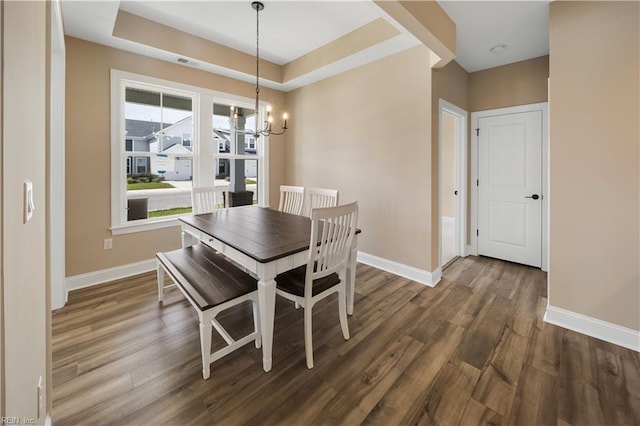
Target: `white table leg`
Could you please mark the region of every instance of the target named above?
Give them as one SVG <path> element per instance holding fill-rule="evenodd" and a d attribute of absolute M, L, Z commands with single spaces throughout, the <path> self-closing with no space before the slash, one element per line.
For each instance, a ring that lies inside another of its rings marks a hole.
<path fill-rule="evenodd" d="M 158 301 L 161 302 L 163 301 L 164 285 L 165 278 L 164 277 L 164 269 L 160 263 L 161 262 L 157 261 L 157 274 L 158 296 Z"/>
<path fill-rule="evenodd" d="M 346 291 L 347 307 L 347 313 L 352 316 L 353 313 L 354 306 L 355 286 L 355 282 L 357 259 L 357 236 L 358 235 L 354 236 L 348 262 L 347 263 Z"/>
<path fill-rule="evenodd" d="M 261 334 L 263 357 L 263 368 L 265 372 L 270 371 L 272 366 L 272 354 L 273 334 L 275 313 L 276 283 L 274 279 L 276 274 L 275 261 L 270 264 L 259 264 L 258 267 L 258 290 Z"/>

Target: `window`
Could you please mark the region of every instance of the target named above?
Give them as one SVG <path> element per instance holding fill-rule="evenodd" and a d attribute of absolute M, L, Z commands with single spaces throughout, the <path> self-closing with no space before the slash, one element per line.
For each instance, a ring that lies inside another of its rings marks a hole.
<path fill-rule="evenodd" d="M 136 157 L 136 165 L 135 174 L 144 174 L 148 173 L 147 168 L 147 159 L 145 158 Z"/>
<path fill-rule="evenodd" d="M 247 135 L 246 137 L 245 135 L 245 150 L 248 151 L 255 151 L 256 147 L 255 138 L 252 136 Z"/>
<path fill-rule="evenodd" d="M 189 148 L 191 147 L 191 134 L 184 133 L 182 137 L 182 145 Z"/>
<path fill-rule="evenodd" d="M 253 203 L 258 204 L 261 185 L 259 186 L 257 145 L 254 137 L 231 129 L 229 115 L 231 104 L 223 103 L 214 103 L 212 122 L 214 133 L 218 138 L 218 152 L 214 154 L 214 159 L 217 164 L 216 186 L 222 186 L 234 192 L 251 192 Z M 256 117 L 254 108 L 237 107 L 236 111 L 238 115 L 238 125 L 239 129 L 255 130 Z"/>
<path fill-rule="evenodd" d="M 251 100 L 223 94 L 200 88 L 119 71 L 113 69 L 111 74 L 112 108 L 112 233 L 117 234 L 177 225 L 177 216 L 191 213 L 191 187 L 196 186 L 222 185 L 234 192 L 252 191 L 254 203 L 266 204 L 267 171 L 258 165 L 265 164 L 266 150 L 262 140 L 235 132 L 229 126 L 229 107 L 234 104 L 242 113 L 242 127 L 255 129 L 256 116 Z M 139 212 L 140 198 L 146 199 L 146 215 Z M 129 214 L 134 208 L 136 203 L 136 215 Z M 200 143 L 207 140 L 215 143 Z M 263 113 L 261 105 L 259 113 Z"/>

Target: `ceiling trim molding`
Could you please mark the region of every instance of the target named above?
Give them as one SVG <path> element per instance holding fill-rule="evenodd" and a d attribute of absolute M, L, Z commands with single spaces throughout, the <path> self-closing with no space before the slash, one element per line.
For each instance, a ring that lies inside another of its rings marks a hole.
<path fill-rule="evenodd" d="M 429 48 L 440 60 L 433 65 L 434 68 L 442 68 L 456 57 L 456 25 L 436 2 L 424 1 L 418 2 L 414 1 L 386 0 L 375 0 L 374 3 L 381 9 Z"/>
<path fill-rule="evenodd" d="M 318 48 L 288 63 L 283 66 L 283 83 L 287 84 L 291 81 L 338 61 L 342 60 L 357 53 L 395 37 L 402 33 L 390 24 L 383 18 L 379 18 L 369 23 L 364 25 L 341 37 Z"/>
<path fill-rule="evenodd" d="M 237 50 L 193 35 L 124 11 L 119 10 L 115 21 L 112 36 L 122 39 L 174 53 L 179 57 L 185 56 L 193 59 L 222 67 L 242 74 L 255 75 L 255 56 Z M 277 83 L 282 83 L 282 67 L 274 63 L 260 59 L 260 78 L 266 80 Z"/>

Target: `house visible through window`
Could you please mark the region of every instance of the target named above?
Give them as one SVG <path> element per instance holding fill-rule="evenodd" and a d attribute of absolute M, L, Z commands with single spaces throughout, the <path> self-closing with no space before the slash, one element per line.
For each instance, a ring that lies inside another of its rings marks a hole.
<path fill-rule="evenodd" d="M 232 130 L 229 121 L 230 104 L 214 103 L 213 108 L 214 114 L 212 119 L 214 135 L 214 140 L 218 140 L 217 147 L 219 151 L 213 155 L 217 166 L 216 185 L 225 186 L 223 179 L 228 182 L 226 186 L 231 192 L 244 194 L 243 196 L 252 199 L 254 204 L 258 203 L 259 196 L 258 173 L 258 159 L 256 141 L 254 136 Z M 239 129 L 255 130 L 255 109 L 235 107 L 238 117 L 238 125 Z"/>
<path fill-rule="evenodd" d="M 134 160 L 134 170 L 127 169 L 126 179 L 127 221 L 137 221 L 164 217 L 191 211 L 192 161 L 191 143 L 193 131 L 193 106 L 196 94 L 174 92 L 168 88 L 147 88 L 133 83 L 125 87 L 124 112 L 124 121 L 127 139 L 124 144 L 124 155 Z M 145 197 L 147 201 L 147 215 L 137 213 L 132 215 L 131 199 L 138 200 Z M 178 190 L 166 191 L 174 188 Z"/>
<path fill-rule="evenodd" d="M 251 195 L 255 203 L 259 201 L 260 187 L 259 165 L 263 160 L 259 142 L 252 136 L 239 133 L 229 127 L 229 107 L 234 104 L 240 113 L 239 122 L 242 128 L 254 130 L 256 121 L 255 110 L 241 106 L 250 105 L 250 101 L 224 100 L 218 94 L 203 89 L 112 70 L 112 189 L 112 230 L 117 233 L 154 228 L 153 223 L 166 223 L 169 218 L 191 213 L 191 189 L 196 182 L 198 186 L 214 185 L 222 190 Z M 213 140 L 213 144 L 201 144 L 197 135 L 203 140 Z M 141 214 L 139 206 L 146 202 L 146 212 Z M 212 123 L 203 127 L 198 123 Z"/>

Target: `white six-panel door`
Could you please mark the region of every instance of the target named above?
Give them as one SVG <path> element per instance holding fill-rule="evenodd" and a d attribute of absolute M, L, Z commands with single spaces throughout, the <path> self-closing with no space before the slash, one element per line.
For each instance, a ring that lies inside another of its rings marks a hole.
<path fill-rule="evenodd" d="M 537 111 L 492 116 L 479 118 L 478 153 L 478 254 L 534 266 L 541 267 L 542 260 L 542 111 Z"/>

